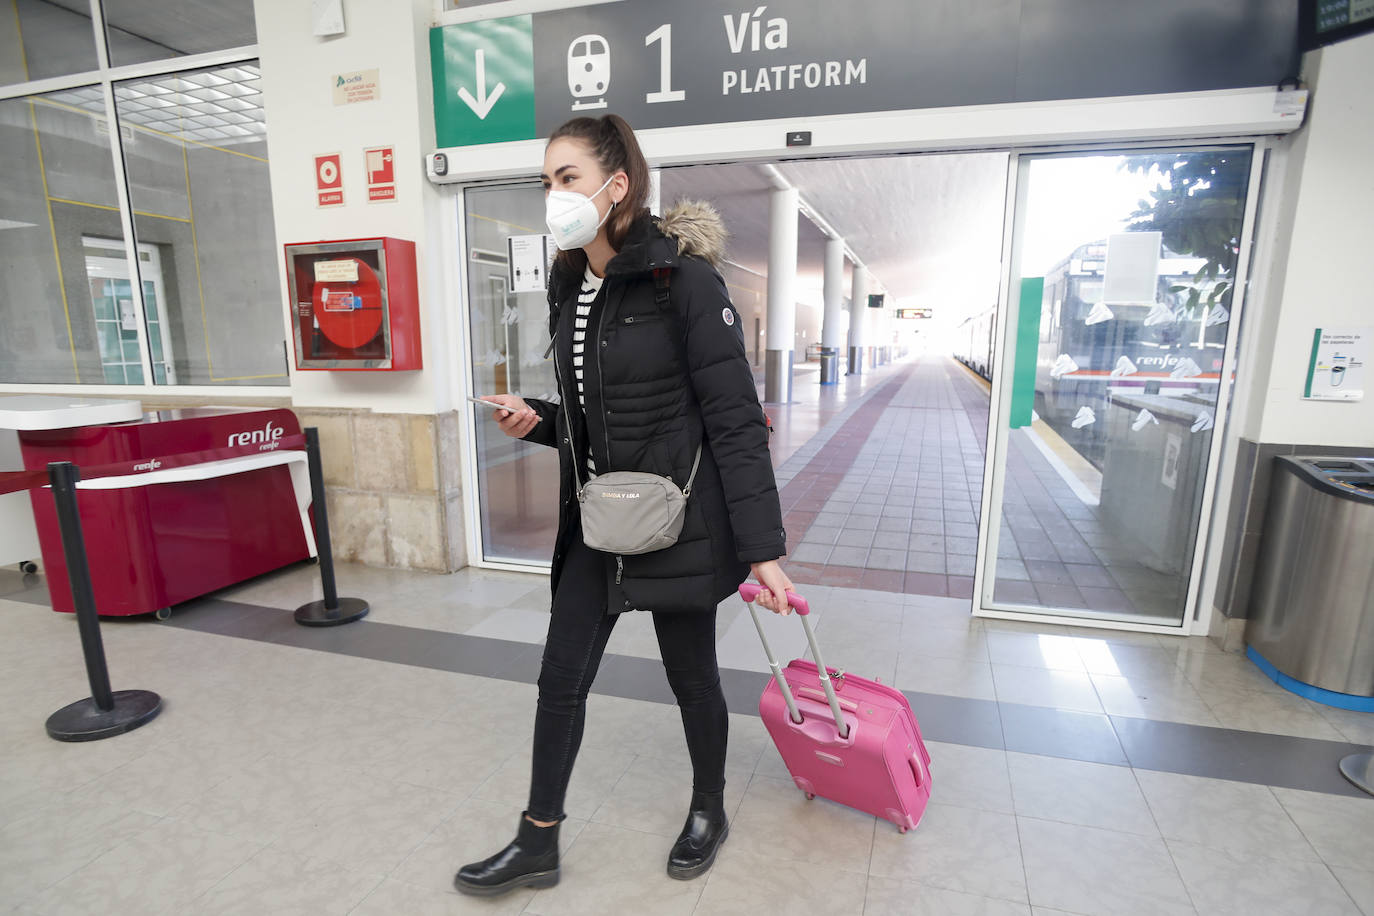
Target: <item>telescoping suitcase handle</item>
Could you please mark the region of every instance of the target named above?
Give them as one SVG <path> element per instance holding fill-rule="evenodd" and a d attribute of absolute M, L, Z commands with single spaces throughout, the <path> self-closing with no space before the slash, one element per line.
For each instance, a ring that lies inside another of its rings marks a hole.
<path fill-rule="evenodd" d="M 846 740 L 849 736 L 849 726 L 845 721 L 826 666 L 823 661 L 812 627 L 809 622 L 809 605 L 803 597 L 789 590 L 787 594 L 789 605 L 796 610 L 804 628 L 812 654 L 817 666 L 820 681 L 835 721 L 839 737 Z M 778 684 L 792 721 L 798 725 L 803 721 L 803 717 L 765 635 L 753 603 L 765 588 L 757 583 L 745 582 L 738 587 L 740 595 L 747 605 L 761 641 L 776 683 Z"/>

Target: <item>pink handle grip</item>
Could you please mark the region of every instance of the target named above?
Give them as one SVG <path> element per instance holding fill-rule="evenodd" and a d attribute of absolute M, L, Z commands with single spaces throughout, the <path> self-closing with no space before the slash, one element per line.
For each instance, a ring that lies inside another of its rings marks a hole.
<path fill-rule="evenodd" d="M 758 595 L 766 589 L 758 583 L 745 582 L 739 586 L 739 593 L 743 600 L 751 603 L 757 600 Z M 799 614 L 804 616 L 809 615 L 809 604 L 803 597 L 793 591 L 787 591 L 789 605 L 796 610 Z"/>
<path fill-rule="evenodd" d="M 908 762 L 910 766 L 918 788 L 929 783 L 929 774 L 925 763 L 919 752 L 912 755 Z"/>

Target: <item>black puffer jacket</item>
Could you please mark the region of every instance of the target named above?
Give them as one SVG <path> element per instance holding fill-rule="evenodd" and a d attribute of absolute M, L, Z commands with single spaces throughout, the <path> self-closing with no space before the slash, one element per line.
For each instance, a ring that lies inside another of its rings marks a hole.
<path fill-rule="evenodd" d="M 656 220 L 646 215 L 634 225 L 619 253 L 607 264 L 601 307 L 589 315 L 584 371 L 586 413 L 579 408 L 571 371 L 574 306 L 583 278 L 557 262 L 550 281 L 550 327 L 556 349 L 560 392 L 568 400 L 569 431 L 563 410 L 550 401 L 528 400 L 541 419 L 526 440 L 560 448 L 560 517 L 551 580 L 556 591 L 576 519 L 577 505 L 571 462 L 576 458 L 584 482 L 588 447 L 597 469 L 645 471 L 669 476 L 681 487 L 687 480 L 698 443 L 703 443 L 700 467 L 688 501 L 684 526 L 677 544 L 662 551 L 607 560 L 608 610 L 706 611 L 731 594 L 748 575 L 750 563 L 780 558 L 785 552 L 785 537 L 763 415 L 747 359 L 740 320 L 712 263 L 723 253 L 724 228 L 716 212 L 705 204 L 683 203 Z M 655 301 L 654 269 L 670 269 L 670 307 L 662 310 Z"/>

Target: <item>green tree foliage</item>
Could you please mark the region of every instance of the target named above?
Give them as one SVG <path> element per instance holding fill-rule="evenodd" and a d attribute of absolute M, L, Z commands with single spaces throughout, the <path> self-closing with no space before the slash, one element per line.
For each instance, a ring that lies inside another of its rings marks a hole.
<path fill-rule="evenodd" d="M 1170 292 L 1188 291 L 1187 307 L 1193 311 L 1201 301 L 1203 280 L 1213 281 L 1206 300 L 1209 306 L 1219 302 L 1226 307 L 1230 306 L 1233 279 L 1237 262 L 1251 158 L 1243 153 L 1220 151 L 1191 151 L 1168 157 L 1152 156 L 1127 157 L 1121 169 L 1144 174 L 1156 168 L 1161 178 L 1150 200 L 1140 200 L 1137 210 L 1131 214 L 1130 229 L 1160 231 L 1165 247 L 1178 254 L 1201 258 L 1206 262 L 1196 275 L 1197 287 L 1172 286 Z"/>

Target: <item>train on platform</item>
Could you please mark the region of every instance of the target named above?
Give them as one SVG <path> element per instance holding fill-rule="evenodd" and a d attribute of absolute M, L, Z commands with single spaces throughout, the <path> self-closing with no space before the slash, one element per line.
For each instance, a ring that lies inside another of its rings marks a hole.
<path fill-rule="evenodd" d="M 1106 241 L 1079 246 L 1046 273 L 1038 338 L 1034 412 L 1061 437 L 1100 470 L 1108 428 L 1105 418 L 1114 395 L 1140 393 L 1190 398 L 1201 406 L 1215 402 L 1229 324 L 1228 295 L 1209 303 L 1209 294 L 1230 278 L 1200 279 L 1196 276 L 1204 261 L 1163 250 L 1159 263 L 1155 302 L 1103 304 Z M 997 368 L 993 364 L 996 308 L 990 308 L 966 318 L 955 329 L 952 356 L 991 383 Z M 1200 288 L 1199 303 L 1189 306 L 1189 289 Z M 1085 406 L 1090 410 L 1095 422 L 1083 424 Z"/>

